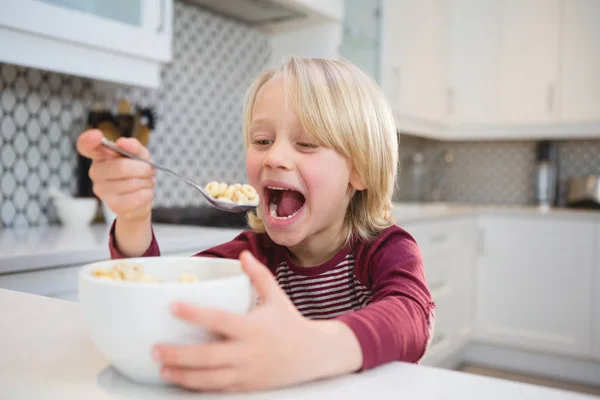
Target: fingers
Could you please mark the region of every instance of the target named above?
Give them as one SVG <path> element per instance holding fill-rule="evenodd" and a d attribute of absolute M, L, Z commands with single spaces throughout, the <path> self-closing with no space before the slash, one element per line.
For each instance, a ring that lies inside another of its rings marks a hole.
<path fill-rule="evenodd" d="M 214 391 L 226 391 L 234 389 L 238 385 L 239 375 L 235 369 L 231 368 L 227 368 L 200 370 L 166 367 L 161 370 L 161 376 L 168 381 L 193 390 Z"/>
<path fill-rule="evenodd" d="M 150 159 L 150 155 L 149 150 L 145 147 L 135 138 L 126 138 L 122 137 L 117 139 L 115 143 L 121 148 L 140 157 L 140 158 L 148 160 Z"/>
<path fill-rule="evenodd" d="M 221 341 L 198 345 L 183 346 L 165 345 L 161 345 L 155 346 L 152 354 L 154 358 L 165 366 L 179 368 L 212 368 L 229 367 L 235 365 L 239 358 L 240 349 L 231 341 Z"/>
<path fill-rule="evenodd" d="M 78 138 L 76 143 L 77 151 L 84 157 L 94 160 L 102 160 L 119 157 L 118 153 L 104 146 L 101 142 L 103 135 L 102 131 L 96 129 L 92 129 L 82 133 Z"/>
<path fill-rule="evenodd" d="M 101 143 L 101 138 L 104 136 L 101 130 L 95 129 L 90 129 L 90 130 L 83 132 L 78 138 L 76 146 L 78 152 L 82 155 L 95 161 L 121 157 L 118 153 L 108 148 Z M 144 159 L 149 159 L 150 155 L 148 149 L 141 144 L 136 138 L 120 138 L 115 142 L 118 146 L 131 153 L 135 154 Z"/>
<path fill-rule="evenodd" d="M 261 302 L 267 301 L 275 295 L 283 293 L 270 270 L 256 259 L 249 251 L 245 251 L 240 254 L 240 260 L 244 271 L 248 276 L 256 289 Z"/>
<path fill-rule="evenodd" d="M 184 303 L 175 303 L 172 307 L 174 314 L 180 318 L 194 324 L 202 326 L 214 333 L 230 337 L 242 337 L 250 330 L 250 324 L 246 315 L 241 315 L 214 309 L 202 308 L 196 307 L 192 305 Z"/>
<path fill-rule="evenodd" d="M 95 183 L 99 183 L 103 181 L 108 181 L 135 178 L 150 178 L 154 176 L 155 172 L 153 168 L 147 164 L 140 161 L 122 157 L 114 160 L 101 160 L 93 162 L 89 170 L 90 179 Z"/>

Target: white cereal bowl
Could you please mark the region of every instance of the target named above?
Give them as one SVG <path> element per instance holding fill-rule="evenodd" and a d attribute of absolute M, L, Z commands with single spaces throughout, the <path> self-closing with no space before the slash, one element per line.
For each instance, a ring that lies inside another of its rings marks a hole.
<path fill-rule="evenodd" d="M 157 344 L 191 345 L 213 340 L 214 336 L 202 328 L 175 317 L 168 308 L 174 302 L 187 302 L 203 307 L 215 308 L 235 313 L 247 313 L 253 303 L 253 293 L 249 279 L 242 271 L 240 262 L 236 260 L 202 257 L 149 257 L 98 262 L 86 265 L 79 271 L 79 301 L 81 305 L 85 324 L 93 342 L 119 372 L 135 382 L 146 384 L 166 384 L 160 377 L 160 364 L 151 357 L 152 347 Z M 111 269 L 118 262 L 142 265 L 145 273 L 167 282 L 161 283 L 143 283 L 111 280 L 94 277 L 92 271 L 100 268 Z M 180 283 L 176 279 L 183 273 L 192 273 L 200 279 L 196 282 Z"/>

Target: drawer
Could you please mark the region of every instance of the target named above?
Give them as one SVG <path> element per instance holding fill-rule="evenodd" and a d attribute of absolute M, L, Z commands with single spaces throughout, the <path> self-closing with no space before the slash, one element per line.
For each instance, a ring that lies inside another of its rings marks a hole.
<path fill-rule="evenodd" d="M 435 223 L 424 223 L 407 227 L 406 229 L 415 239 L 424 256 L 432 256 L 441 253 L 445 253 L 454 249 L 458 246 L 461 241 L 461 224 L 446 222 L 439 222 Z"/>
<path fill-rule="evenodd" d="M 11 290 L 52 297 L 68 293 L 78 292 L 78 272 L 82 266 L 71 266 L 37 271 L 0 275 L 0 288 Z"/>
<path fill-rule="evenodd" d="M 454 266 L 453 254 L 445 254 L 442 253 L 427 257 L 424 256 L 424 266 L 426 279 L 429 289 L 432 293 L 442 290 L 450 285 Z"/>
<path fill-rule="evenodd" d="M 471 253 L 475 251 L 474 233 L 476 232 L 473 222 L 469 220 L 450 220 L 448 221 L 441 221 L 417 223 L 404 227 L 415 239 L 422 253 L 426 277 L 429 288 L 433 292 L 453 283 L 453 278 L 458 272 L 466 267 Z"/>

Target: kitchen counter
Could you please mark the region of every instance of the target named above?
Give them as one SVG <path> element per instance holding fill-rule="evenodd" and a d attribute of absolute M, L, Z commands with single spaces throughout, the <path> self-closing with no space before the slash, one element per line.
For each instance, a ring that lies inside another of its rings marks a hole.
<path fill-rule="evenodd" d="M 95 224 L 82 229 L 71 230 L 55 226 L 39 228 L 0 230 L 0 274 L 10 273 L 72 265 L 83 264 L 108 258 L 108 226 L 103 224 Z M 569 209 L 555 209 L 545 210 L 538 207 L 457 205 L 441 203 L 395 203 L 393 213 L 396 223 L 401 226 L 406 226 L 409 231 L 412 224 L 445 218 L 499 214 L 514 217 L 555 218 L 566 219 L 600 220 L 600 211 L 589 211 Z M 189 251 L 190 255 L 195 252 L 233 239 L 243 229 L 216 228 L 181 225 L 153 224 L 163 254 L 168 253 Z"/>
<path fill-rule="evenodd" d="M 546 208 L 534 206 L 485 205 L 467 205 L 447 203 L 394 203 L 393 215 L 396 223 L 400 225 L 434 219 L 467 216 L 492 215 L 504 215 L 512 217 L 531 217 L 535 218 L 539 217 L 548 218 L 594 220 L 600 221 L 600 210 L 587 210 L 560 208 Z"/>
<path fill-rule="evenodd" d="M 0 230 L 0 274 L 69 265 L 83 264 L 109 258 L 108 242 L 109 226 L 104 224 L 94 224 L 80 229 L 66 229 L 59 226 L 53 226 L 37 228 Z M 162 253 L 190 251 L 190 255 L 197 251 L 231 240 L 240 233 L 242 229 L 217 228 L 154 224 L 154 230 Z"/>
<path fill-rule="evenodd" d="M 360 399 L 368 398 L 385 399 L 474 399 L 528 399 L 563 400 L 590 399 L 594 397 L 574 393 L 447 370 L 401 363 L 394 363 L 366 372 L 275 391 L 233 395 L 200 394 L 181 390 L 175 387 L 147 387 L 130 382 L 117 373 L 92 343 L 82 323 L 81 307 L 76 303 L 0 289 L 0 376 L 0 398 L 13 400 L 38 398 L 67 400 L 72 399 L 100 400 L 117 399 L 159 399 L 163 400 L 191 398 L 216 399 Z"/>

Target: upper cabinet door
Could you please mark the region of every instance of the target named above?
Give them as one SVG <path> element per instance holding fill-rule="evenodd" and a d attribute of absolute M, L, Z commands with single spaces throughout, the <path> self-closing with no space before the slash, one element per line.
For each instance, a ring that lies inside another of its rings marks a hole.
<path fill-rule="evenodd" d="M 562 26 L 561 60 L 562 64 L 561 76 L 562 88 L 561 117 L 566 122 L 600 122 L 600 0 L 564 0 Z"/>
<path fill-rule="evenodd" d="M 382 85 L 394 110 L 400 130 L 416 133 L 422 128 L 426 131 L 433 125 L 437 125 L 444 121 L 446 114 L 446 74 L 447 34 L 446 36 L 448 2 L 441 0 L 383 0 L 382 67 Z"/>
<path fill-rule="evenodd" d="M 499 118 L 501 123 L 512 124 L 521 124 L 550 123 L 558 121 L 559 116 L 557 103 L 559 70 L 559 39 L 560 33 L 559 24 L 560 0 L 502 0 L 500 12 L 499 95 Z"/>
<path fill-rule="evenodd" d="M 0 26 L 35 35 L 42 40 L 56 40 L 129 55 L 145 59 L 161 61 L 171 61 L 172 0 L 20 0 L 16 2 L 0 1 Z"/>
<path fill-rule="evenodd" d="M 489 125 L 497 122 L 498 73 L 498 58 L 499 40 L 498 35 L 499 21 L 498 14 L 499 4 L 497 0 L 453 0 L 451 27 L 451 64 L 449 91 L 449 105 L 448 110 L 450 122 L 455 124 L 474 125 Z"/>

